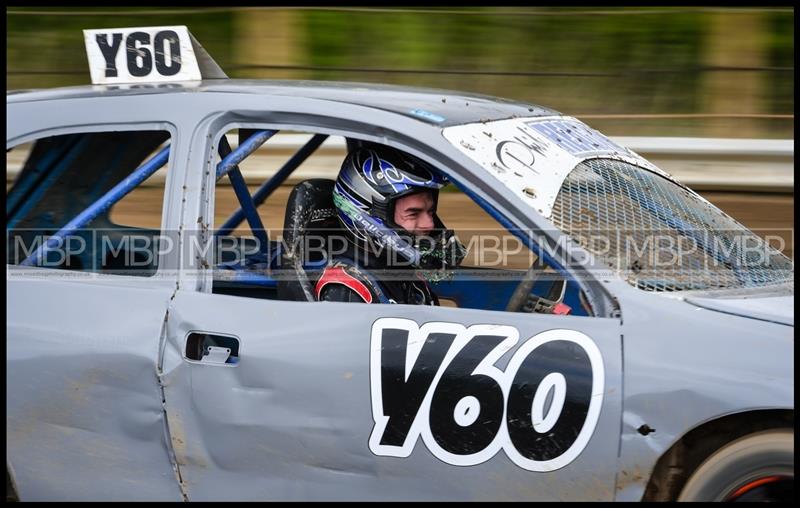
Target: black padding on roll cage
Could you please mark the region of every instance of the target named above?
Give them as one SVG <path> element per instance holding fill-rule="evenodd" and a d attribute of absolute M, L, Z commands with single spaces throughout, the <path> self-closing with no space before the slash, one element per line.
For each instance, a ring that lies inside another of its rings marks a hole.
<path fill-rule="evenodd" d="M 309 260 L 306 250 L 309 244 L 308 234 L 313 234 L 316 241 L 326 243 L 326 233 L 340 230 L 337 211 L 333 203 L 332 194 L 335 182 L 328 179 L 309 179 L 299 183 L 292 189 L 287 202 L 283 235 L 284 246 L 281 251 L 280 274 L 277 278 L 277 288 L 278 298 L 284 300 L 315 301 L 313 284 L 302 265 Z M 325 246 L 316 246 L 324 251 Z"/>

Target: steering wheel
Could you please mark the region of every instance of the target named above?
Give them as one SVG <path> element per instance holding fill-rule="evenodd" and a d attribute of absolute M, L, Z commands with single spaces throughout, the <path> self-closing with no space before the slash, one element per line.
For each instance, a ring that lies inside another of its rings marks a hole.
<path fill-rule="evenodd" d="M 524 306 L 540 272 L 544 269 L 544 265 L 538 257 L 526 272 L 511 297 L 507 305 L 505 310 L 509 312 L 520 312 Z"/>

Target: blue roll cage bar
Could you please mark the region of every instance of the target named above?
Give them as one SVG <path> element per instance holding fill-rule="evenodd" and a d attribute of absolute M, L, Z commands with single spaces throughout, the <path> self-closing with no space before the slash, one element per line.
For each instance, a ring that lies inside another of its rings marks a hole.
<path fill-rule="evenodd" d="M 61 246 L 66 238 L 104 213 L 167 163 L 170 153 L 170 144 L 166 146 L 135 170 L 126 178 L 85 209 L 49 238 L 21 263 L 22 266 L 34 266 L 50 251 Z M 222 159 L 216 168 L 216 179 L 228 175 L 241 206 L 227 221 L 224 226 L 229 233 L 246 217 L 253 232 L 261 242 L 262 249 L 266 248 L 267 240 L 266 233 L 256 209 L 257 204 L 250 195 L 240 171 L 238 164 L 279 131 L 271 130 L 258 130 L 251 135 L 234 150 L 231 150 L 226 138 L 222 137 L 218 150 Z M 327 136 L 317 135 L 303 147 L 271 178 L 256 193 L 260 204 L 316 149 Z"/>
<path fill-rule="evenodd" d="M 103 196 L 80 213 L 40 246 L 20 264 L 24 266 L 32 266 L 38 264 L 39 260 L 48 252 L 61 246 L 66 236 L 71 235 L 77 230 L 83 227 L 102 214 L 164 165 L 168 160 L 171 146 L 167 145 L 156 154 L 110 190 Z"/>

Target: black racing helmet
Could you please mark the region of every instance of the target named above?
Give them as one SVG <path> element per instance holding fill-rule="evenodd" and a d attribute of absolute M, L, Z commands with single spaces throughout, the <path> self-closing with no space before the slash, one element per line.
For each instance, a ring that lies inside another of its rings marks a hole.
<path fill-rule="evenodd" d="M 368 145 L 350 152 L 343 162 L 333 192 L 333 199 L 341 222 L 362 246 L 366 241 L 400 254 L 412 266 L 428 270 L 452 268 L 459 265 L 467 252 L 451 230 L 446 229 L 439 217 L 434 213 L 434 228 L 431 234 L 416 236 L 394 222 L 395 203 L 399 198 L 419 192 L 431 191 L 435 205 L 438 201 L 438 191 L 449 183 L 446 177 L 427 163 L 393 148 L 382 145 Z"/>

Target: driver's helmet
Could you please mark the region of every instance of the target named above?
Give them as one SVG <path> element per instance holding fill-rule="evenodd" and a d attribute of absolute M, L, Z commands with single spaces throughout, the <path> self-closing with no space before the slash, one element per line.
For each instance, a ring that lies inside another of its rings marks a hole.
<path fill-rule="evenodd" d="M 344 160 L 333 191 L 333 198 L 340 220 L 362 247 L 385 249 L 393 254 L 396 261 L 404 260 L 410 266 L 430 271 L 456 267 L 465 256 L 466 250 L 456 238 L 452 230 L 448 230 L 434 212 L 434 230 L 424 236 L 413 235 L 394 222 L 395 203 L 401 197 L 425 190 L 431 191 L 436 209 L 439 190 L 449 183 L 445 176 L 426 163 L 400 151 L 383 145 L 369 145 L 350 152 Z"/>

